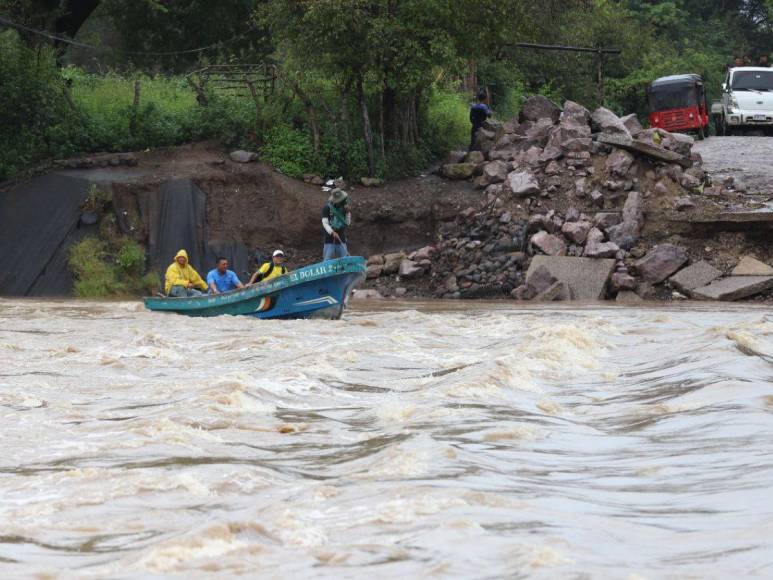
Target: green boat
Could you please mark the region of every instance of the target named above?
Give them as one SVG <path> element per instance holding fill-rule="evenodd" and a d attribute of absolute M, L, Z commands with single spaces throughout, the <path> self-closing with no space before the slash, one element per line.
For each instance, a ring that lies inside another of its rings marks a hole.
<path fill-rule="evenodd" d="M 145 307 L 153 311 L 161 311 L 203 317 L 225 315 L 243 315 L 266 319 L 320 318 L 339 319 L 354 288 L 365 278 L 366 263 L 363 257 L 346 257 L 310 265 L 261 283 L 221 294 L 179 298 L 163 297 L 149 297 L 144 299 Z"/>

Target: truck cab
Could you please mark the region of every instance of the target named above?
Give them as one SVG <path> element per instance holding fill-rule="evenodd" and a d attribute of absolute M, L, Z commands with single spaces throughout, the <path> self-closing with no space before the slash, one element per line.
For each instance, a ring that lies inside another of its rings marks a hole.
<path fill-rule="evenodd" d="M 773 69 L 760 67 L 738 67 L 729 69 L 722 85 L 722 91 L 721 111 L 718 107 L 712 108 L 717 124 L 717 133 L 723 135 L 729 135 L 751 129 L 769 131 L 773 130 Z"/>

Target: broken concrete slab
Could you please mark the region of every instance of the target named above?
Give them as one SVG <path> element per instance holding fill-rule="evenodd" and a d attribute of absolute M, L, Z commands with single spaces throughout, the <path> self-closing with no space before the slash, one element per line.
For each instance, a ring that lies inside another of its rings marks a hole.
<path fill-rule="evenodd" d="M 556 281 L 548 288 L 534 297 L 534 301 L 544 301 L 542 302 L 561 300 L 571 295 L 563 282 Z"/>
<path fill-rule="evenodd" d="M 741 258 L 741 259 L 732 272 L 732 276 L 769 276 L 773 275 L 773 267 L 748 255 Z"/>
<path fill-rule="evenodd" d="M 659 161 L 677 163 L 685 167 L 689 167 L 693 164 L 691 160 L 677 153 L 625 135 L 603 133 L 598 136 L 599 142 L 617 147 L 641 154 Z"/>
<path fill-rule="evenodd" d="M 708 300 L 733 301 L 748 297 L 768 290 L 773 289 L 773 276 L 732 276 L 714 282 L 704 287 L 693 290 L 692 295 L 697 298 Z"/>
<path fill-rule="evenodd" d="M 706 286 L 722 276 L 722 272 L 712 266 L 707 262 L 702 260 L 687 267 L 673 275 L 669 280 L 674 287 L 683 292 L 689 294 L 692 290 Z"/>
<path fill-rule="evenodd" d="M 561 298 L 571 300 L 599 300 L 604 299 L 608 280 L 614 269 L 615 265 L 615 259 L 593 259 L 587 258 L 537 255 L 533 258 L 526 276 L 527 283 L 536 270 L 543 265 L 557 281 L 564 283 L 568 291 L 568 296 Z"/>

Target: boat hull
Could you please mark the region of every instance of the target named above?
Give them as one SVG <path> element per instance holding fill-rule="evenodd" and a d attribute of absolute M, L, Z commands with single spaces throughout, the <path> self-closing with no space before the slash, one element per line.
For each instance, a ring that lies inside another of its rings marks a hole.
<path fill-rule="evenodd" d="M 365 277 L 365 260 L 360 257 L 347 257 L 311 265 L 265 282 L 223 294 L 183 298 L 145 298 L 145 307 L 153 311 L 173 312 L 190 316 L 205 317 L 228 315 L 241 315 L 267 319 L 319 318 L 340 319 L 351 292 Z"/>

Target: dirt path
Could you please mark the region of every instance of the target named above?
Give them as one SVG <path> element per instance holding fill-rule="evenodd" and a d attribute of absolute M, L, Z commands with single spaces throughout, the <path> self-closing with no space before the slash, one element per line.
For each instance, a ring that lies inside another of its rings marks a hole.
<path fill-rule="evenodd" d="M 702 155 L 705 169 L 711 174 L 715 181 L 720 181 L 731 175 L 735 177 L 736 183 L 741 182 L 747 187 L 749 194 L 773 194 L 773 137 L 712 137 L 701 142 L 696 142 L 693 150 Z"/>

